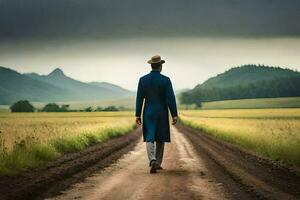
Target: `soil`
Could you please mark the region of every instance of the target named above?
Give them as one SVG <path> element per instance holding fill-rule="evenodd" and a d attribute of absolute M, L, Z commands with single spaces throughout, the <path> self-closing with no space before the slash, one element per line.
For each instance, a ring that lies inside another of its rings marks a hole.
<path fill-rule="evenodd" d="M 35 170 L 21 176 L 0 178 L 0 199 L 51 199 L 55 200 L 82 199 L 94 200 L 103 199 L 111 199 L 115 200 L 124 199 L 178 199 L 182 200 L 189 199 L 234 199 L 238 200 L 271 199 L 300 199 L 300 176 L 298 172 L 282 166 L 243 150 L 234 145 L 218 140 L 197 130 L 179 124 L 171 129 L 171 143 L 166 143 L 164 160 L 162 165 L 163 169 L 154 174 L 150 174 L 149 162 L 147 158 L 145 144 L 142 140 L 140 128 L 128 135 L 112 139 L 102 144 L 96 145 L 82 152 L 65 156 L 43 168 Z"/>

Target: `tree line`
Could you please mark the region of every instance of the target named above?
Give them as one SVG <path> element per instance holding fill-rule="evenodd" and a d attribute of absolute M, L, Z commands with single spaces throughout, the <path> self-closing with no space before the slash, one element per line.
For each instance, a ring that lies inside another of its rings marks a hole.
<path fill-rule="evenodd" d="M 95 110 L 93 107 L 89 106 L 84 109 L 70 109 L 70 106 L 68 105 L 69 104 L 59 105 L 55 103 L 50 103 L 46 104 L 43 108 L 39 109 L 35 108 L 28 100 L 21 100 L 17 102 L 16 102 L 10 106 L 10 107 L 11 112 L 36 112 L 34 111 L 41 112 L 96 112 L 115 111 L 119 111 L 126 110 L 126 108 L 121 106 L 120 107 L 114 106 L 110 106 L 104 107 L 98 106 Z"/>

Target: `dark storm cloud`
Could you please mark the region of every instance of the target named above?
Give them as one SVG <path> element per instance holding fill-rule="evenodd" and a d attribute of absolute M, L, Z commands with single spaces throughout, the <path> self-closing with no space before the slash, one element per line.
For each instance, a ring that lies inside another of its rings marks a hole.
<path fill-rule="evenodd" d="M 109 36 L 116 37 L 137 36 L 141 35 L 150 36 L 172 35 L 181 36 L 195 35 L 208 36 L 216 35 L 221 36 L 300 36 L 300 0 L 162 0 L 61 0 L 0 0 L 0 37 L 15 37 L 58 36 L 75 36 L 79 35 L 94 36 Z"/>

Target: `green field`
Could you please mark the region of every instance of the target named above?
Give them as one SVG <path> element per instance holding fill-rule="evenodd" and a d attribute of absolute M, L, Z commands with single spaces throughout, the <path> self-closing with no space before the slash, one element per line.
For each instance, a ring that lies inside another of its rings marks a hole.
<path fill-rule="evenodd" d="M 264 108 L 300 108 L 300 97 L 286 97 L 284 98 L 271 98 L 251 99 L 231 100 L 220 101 L 208 102 L 203 103 L 202 108 L 203 109 L 240 109 L 245 108 L 249 109 Z"/>
<path fill-rule="evenodd" d="M 246 108 L 250 109 L 257 108 L 300 108 L 300 97 L 287 97 L 283 98 L 270 98 L 252 99 L 230 100 L 223 101 L 205 102 L 202 105 L 202 109 L 239 109 Z M 135 106 L 135 97 L 119 99 L 113 99 L 94 101 L 84 101 L 62 102 L 56 102 L 61 105 L 66 104 L 70 105 L 70 109 L 84 109 L 91 106 L 95 109 L 99 106 L 104 107 L 111 106 L 115 106 L 119 107 L 121 106 L 129 110 L 134 110 Z M 178 108 L 183 110 L 190 109 L 195 109 L 195 105 L 188 105 L 190 106 L 180 104 L 179 98 L 177 100 Z M 9 112 L 9 105 L 0 105 L 0 112 Z M 33 102 L 32 103 L 36 108 L 40 109 L 47 103 Z"/>
<path fill-rule="evenodd" d="M 91 113 L 79 112 L 74 113 L 70 112 L 68 113 L 0 113 L 0 174 L 4 174 L 17 173 L 24 170 L 41 165 L 65 153 L 79 151 L 85 148 L 91 144 L 104 141 L 112 137 L 128 133 L 134 128 L 134 114 L 131 112 L 95 112 Z"/>
<path fill-rule="evenodd" d="M 76 109 L 74 110 L 84 109 L 90 106 L 94 109 L 96 109 L 98 106 L 103 107 L 114 106 L 119 107 L 123 107 L 128 110 L 133 110 L 135 106 L 135 98 L 133 97 L 129 98 L 117 99 L 112 99 L 93 101 L 79 101 L 59 102 L 53 102 L 61 105 L 66 105 L 64 104 L 70 105 L 70 109 Z M 37 102 L 31 102 L 34 107 L 38 109 L 40 109 L 44 107 L 47 103 Z M 0 112 L 8 112 L 9 110 L 10 105 L 0 105 Z"/>
<path fill-rule="evenodd" d="M 80 109 L 84 109 L 90 106 L 94 109 L 96 109 L 98 106 L 103 107 L 114 106 L 119 107 L 123 107 L 129 110 L 133 110 L 135 106 L 135 98 L 131 97 L 132 98 L 115 99 L 111 99 L 94 101 L 78 101 L 60 102 L 55 102 L 60 105 L 66 104 L 70 105 L 70 109 L 74 109 L 76 110 Z M 46 105 L 46 103 L 34 102 L 31 103 L 37 108 L 40 109 L 44 106 Z"/>
<path fill-rule="evenodd" d="M 103 107 L 114 106 L 120 107 L 124 107 L 128 109 L 134 109 L 135 105 L 135 98 L 133 97 L 129 98 L 117 99 L 109 99 L 105 100 L 93 101 L 79 102 L 81 101 L 75 102 L 77 101 L 71 102 L 59 102 L 59 104 L 69 104 L 71 109 L 83 109 L 89 106 L 91 106 L 95 109 L 99 106 Z"/>
<path fill-rule="evenodd" d="M 236 144 L 244 148 L 252 151 L 256 153 L 270 158 L 276 161 L 282 162 L 287 164 L 300 166 L 300 108 L 283 108 L 281 109 L 236 109 L 214 110 L 189 110 L 180 112 L 180 119 L 182 123 L 205 132 L 223 140 Z"/>

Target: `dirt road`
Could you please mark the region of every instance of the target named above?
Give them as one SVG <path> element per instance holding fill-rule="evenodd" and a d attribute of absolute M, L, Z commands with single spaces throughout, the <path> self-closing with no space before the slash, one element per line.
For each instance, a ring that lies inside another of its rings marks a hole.
<path fill-rule="evenodd" d="M 149 174 L 148 162 L 146 156 L 145 144 L 141 140 L 133 151 L 127 154 L 115 164 L 105 170 L 101 173 L 93 176 L 87 179 L 83 182 L 75 185 L 72 189 L 65 191 L 62 195 L 53 199 L 88 199 L 92 200 L 101 199 L 168 199 L 225 199 L 230 196 L 224 192 L 221 184 L 206 176 L 208 171 L 203 162 L 198 157 L 190 144 L 177 129 L 173 129 L 173 142 L 166 145 L 164 162 L 163 164 L 164 170 L 160 171 L 156 174 Z"/>
<path fill-rule="evenodd" d="M 164 170 L 160 171 L 156 174 L 149 174 L 148 162 L 146 156 L 145 145 L 141 140 L 133 151 L 125 155 L 117 162 L 100 173 L 88 178 L 84 181 L 75 185 L 70 189 L 53 199 L 57 200 L 64 199 L 112 199 L 116 200 L 121 199 L 195 199 L 299 199 L 299 177 L 289 177 L 294 175 L 290 171 L 288 175 L 280 169 L 274 169 L 267 166 L 264 176 L 268 176 L 272 173 L 277 172 L 284 173 L 269 178 L 273 184 L 270 185 L 268 181 L 261 179 L 261 171 L 265 167 L 261 164 L 260 169 L 245 169 L 231 166 L 232 172 L 228 172 L 227 168 L 210 156 L 209 151 L 216 151 L 216 142 L 200 140 L 198 134 L 189 132 L 191 130 L 180 127 L 180 131 L 173 127 L 172 130 L 172 143 L 166 145 L 165 154 L 163 165 Z M 223 161 L 228 157 L 229 161 L 233 158 L 225 147 L 221 146 L 217 153 Z M 194 141 L 208 148 L 205 153 L 201 154 Z M 277 181 L 279 175 L 281 180 L 286 186 L 277 185 Z M 248 162 L 244 163 L 249 167 L 254 167 Z M 240 174 L 239 178 L 232 173 Z M 249 175 L 248 172 L 259 173 Z M 251 160 L 256 163 L 260 162 Z M 284 181 L 292 181 L 287 183 Z"/>

